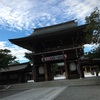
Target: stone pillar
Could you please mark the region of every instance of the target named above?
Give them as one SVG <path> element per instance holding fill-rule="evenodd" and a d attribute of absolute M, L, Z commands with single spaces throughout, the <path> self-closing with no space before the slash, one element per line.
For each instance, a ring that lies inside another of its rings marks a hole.
<path fill-rule="evenodd" d="M 69 77 L 68 68 L 66 58 L 64 61 L 65 71 L 65 76 L 67 80 Z"/>
<path fill-rule="evenodd" d="M 46 62 L 44 62 L 44 67 L 45 77 L 45 81 L 48 81 L 48 71 Z"/>

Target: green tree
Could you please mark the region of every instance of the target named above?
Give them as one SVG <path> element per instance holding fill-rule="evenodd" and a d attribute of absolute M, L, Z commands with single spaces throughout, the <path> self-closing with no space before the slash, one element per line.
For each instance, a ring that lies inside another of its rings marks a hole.
<path fill-rule="evenodd" d="M 87 57 L 91 59 L 96 58 L 100 58 L 100 46 L 99 46 L 97 47 L 96 47 L 92 50 L 84 55 L 86 56 L 84 57 Z"/>
<path fill-rule="evenodd" d="M 92 43 L 99 44 L 99 46 L 97 47 L 96 47 L 88 53 L 87 53 L 86 57 L 87 55 L 90 59 L 95 58 L 100 58 L 100 14 L 100 10 L 96 7 L 92 13 L 91 12 L 90 16 L 87 16 L 86 19 L 86 23 L 88 24 L 85 30 L 88 34 L 87 33 L 86 39 L 88 43 Z"/>
<path fill-rule="evenodd" d="M 19 62 L 15 61 L 16 57 L 11 55 L 11 51 L 7 49 L 0 49 L 0 69 L 3 68 L 8 68 L 9 66 L 9 65 L 18 63 Z"/>
<path fill-rule="evenodd" d="M 86 19 L 86 22 L 88 25 L 85 30 L 87 32 L 88 32 L 86 39 L 88 42 L 96 43 L 96 44 L 100 43 L 100 10 L 96 7 L 92 13 L 91 12 L 90 16 L 88 16 L 84 19 Z"/>
<path fill-rule="evenodd" d="M 56 72 L 58 68 L 58 65 L 56 64 L 52 64 L 51 67 L 53 75 L 56 75 Z"/>

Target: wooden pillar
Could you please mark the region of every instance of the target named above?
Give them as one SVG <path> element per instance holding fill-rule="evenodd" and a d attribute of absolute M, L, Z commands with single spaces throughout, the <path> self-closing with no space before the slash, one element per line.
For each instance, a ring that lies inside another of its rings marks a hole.
<path fill-rule="evenodd" d="M 80 59 L 78 59 L 78 64 L 77 68 L 80 78 L 84 78 L 84 73 L 83 68 L 80 63 Z"/>
<path fill-rule="evenodd" d="M 66 59 L 64 60 L 65 72 L 65 76 L 67 80 L 69 77 L 68 73 L 69 75 L 68 70 L 68 68 Z"/>
<path fill-rule="evenodd" d="M 36 83 L 37 79 L 36 76 L 37 72 L 36 74 L 37 70 L 35 65 L 34 63 L 33 70 L 33 79 Z"/>
<path fill-rule="evenodd" d="M 21 78 L 22 76 L 20 71 L 19 70 L 18 77 L 18 83 L 21 83 Z"/>
<path fill-rule="evenodd" d="M 10 74 L 7 74 L 7 84 L 10 84 Z M 5 81 L 5 83 L 6 83 L 6 82 Z"/>
<path fill-rule="evenodd" d="M 81 78 L 84 78 L 84 73 L 83 66 L 80 65 L 81 74 Z"/>
<path fill-rule="evenodd" d="M 52 73 L 51 68 L 51 64 L 48 64 L 48 69 L 47 67 L 48 71 L 48 79 L 49 81 L 55 79 L 51 76 L 53 76 Z"/>
<path fill-rule="evenodd" d="M 34 80 L 34 75 L 33 72 L 34 74 L 34 69 L 32 69 L 31 81 L 32 80 Z"/>
<path fill-rule="evenodd" d="M 46 62 L 44 62 L 44 67 L 45 77 L 45 81 L 48 81 L 48 71 Z"/>
<path fill-rule="evenodd" d="M 99 67 L 100 66 L 96 65 L 96 76 L 98 76 L 99 72 Z"/>

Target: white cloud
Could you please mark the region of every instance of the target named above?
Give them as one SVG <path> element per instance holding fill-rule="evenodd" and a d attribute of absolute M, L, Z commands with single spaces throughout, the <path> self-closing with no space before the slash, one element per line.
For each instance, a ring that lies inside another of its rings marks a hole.
<path fill-rule="evenodd" d="M 4 41 L 5 42 L 0 42 L 0 49 L 9 49 L 10 50 L 12 55 L 17 57 L 16 61 L 17 60 L 21 61 L 19 62 L 23 62 L 30 61 L 24 57 L 26 52 L 30 52 L 27 50 L 22 48 L 15 45 L 8 45 L 8 42 Z"/>
<path fill-rule="evenodd" d="M 6 42 L 2 41 L 1 43 L 0 41 L 0 49 L 4 49 Z"/>
<path fill-rule="evenodd" d="M 40 27 L 48 26 L 50 25 L 59 23 L 64 22 L 75 19 L 77 19 L 79 23 L 80 22 L 84 23 L 85 22 L 84 18 L 90 14 L 93 10 L 95 7 L 99 7 L 100 10 L 100 0 L 65 0 L 0 0 L 0 26 L 5 28 L 8 29 L 12 30 L 16 29 L 21 30 L 25 29 L 26 30 L 32 30 L 33 28 Z M 28 51 L 26 50 L 14 45 L 10 46 L 7 45 L 7 42 L 3 41 L 5 42 L 0 42 L 0 49 L 6 48 L 11 50 L 13 55 L 17 56 L 17 58 L 21 60 L 25 60 L 24 55 L 25 51 L 26 52 Z M 84 47 L 89 49 L 87 51 L 91 50 L 92 47 L 89 45 L 84 45 L 86 46 Z"/>
<path fill-rule="evenodd" d="M 99 0 L 91 0 L 93 1 L 87 0 L 39 0 L 41 1 L 35 0 L 2 0 L 0 2 L 0 23 L 2 26 L 3 27 L 7 27 L 16 28 L 20 30 L 24 29 L 29 30 L 32 28 L 39 27 L 47 26 L 53 24 L 62 22 L 78 18 L 78 21 L 84 22 L 84 18 L 92 12 L 95 7 L 100 7 L 100 5 Z"/>

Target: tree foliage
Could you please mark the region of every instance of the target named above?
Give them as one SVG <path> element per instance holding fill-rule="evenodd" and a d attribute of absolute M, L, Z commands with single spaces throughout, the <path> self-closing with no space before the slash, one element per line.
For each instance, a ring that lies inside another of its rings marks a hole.
<path fill-rule="evenodd" d="M 88 42 L 96 43 L 96 44 L 100 43 L 100 10 L 96 7 L 92 13 L 91 12 L 90 16 L 88 16 L 84 19 L 86 19 L 86 23 L 88 23 L 88 25 L 85 31 L 88 32 L 87 37 L 86 38 Z"/>
<path fill-rule="evenodd" d="M 52 64 L 51 67 L 53 75 L 56 75 L 56 72 L 58 68 L 58 65 L 56 64 Z"/>
<path fill-rule="evenodd" d="M 89 54 L 85 55 L 87 56 L 91 59 L 96 58 L 100 58 L 100 10 L 96 7 L 92 13 L 90 14 L 91 15 L 86 17 L 86 21 L 88 24 L 88 25 L 85 30 L 88 34 L 87 33 L 86 39 L 88 42 L 89 43 L 94 43 L 99 45 L 99 46 L 94 48 L 94 49 L 87 53 Z"/>
<path fill-rule="evenodd" d="M 85 57 L 88 57 L 90 59 L 96 58 L 100 58 L 100 45 L 97 47 L 96 47 L 85 55 Z"/>
<path fill-rule="evenodd" d="M 11 53 L 10 55 L 11 51 L 7 49 L 0 49 L 0 69 L 3 68 L 8 68 L 8 66 L 12 64 L 18 63 L 19 62 L 15 61 L 16 57 L 11 55 Z"/>

